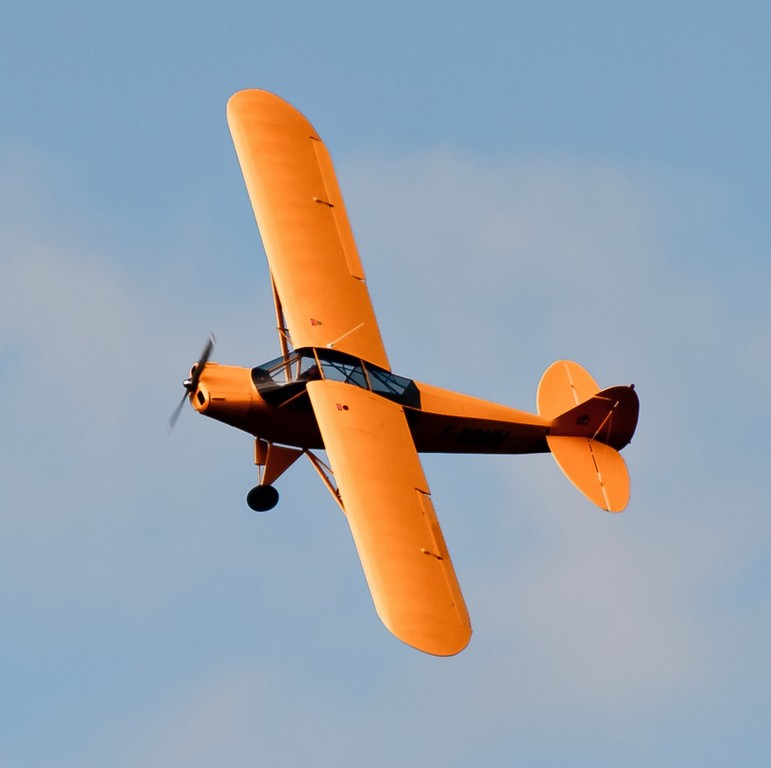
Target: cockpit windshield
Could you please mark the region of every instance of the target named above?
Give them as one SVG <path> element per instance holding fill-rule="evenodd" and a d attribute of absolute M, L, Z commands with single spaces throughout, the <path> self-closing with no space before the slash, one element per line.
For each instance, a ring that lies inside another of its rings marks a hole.
<path fill-rule="evenodd" d="M 280 404 L 304 392 L 306 383 L 311 380 L 324 379 L 347 383 L 370 391 L 405 405 L 420 407 L 420 392 L 413 381 L 343 353 L 327 349 L 306 349 L 292 352 L 289 356 L 277 358 L 252 369 L 252 379 L 256 388 L 269 403 Z"/>
<path fill-rule="evenodd" d="M 281 405 L 296 399 L 305 394 L 305 386 L 308 381 L 322 378 L 316 358 L 312 350 L 294 351 L 287 358 L 281 357 L 274 359 L 252 369 L 251 374 L 253 383 L 264 399 L 273 405 Z"/>
<path fill-rule="evenodd" d="M 312 350 L 294 352 L 287 357 L 279 357 L 252 369 L 252 377 L 256 386 L 260 389 L 260 383 L 271 384 L 275 386 L 279 386 L 298 381 L 306 381 L 321 378 L 315 356 Z"/>

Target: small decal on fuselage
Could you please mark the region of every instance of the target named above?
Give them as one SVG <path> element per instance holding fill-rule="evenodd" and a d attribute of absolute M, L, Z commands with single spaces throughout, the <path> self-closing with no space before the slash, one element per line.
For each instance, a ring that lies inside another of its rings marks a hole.
<path fill-rule="evenodd" d="M 448 425 L 439 435 L 439 440 L 450 440 L 457 443 L 465 445 L 498 445 L 504 441 L 510 434 L 510 430 L 462 427 L 464 428 L 457 428 L 452 425 Z"/>

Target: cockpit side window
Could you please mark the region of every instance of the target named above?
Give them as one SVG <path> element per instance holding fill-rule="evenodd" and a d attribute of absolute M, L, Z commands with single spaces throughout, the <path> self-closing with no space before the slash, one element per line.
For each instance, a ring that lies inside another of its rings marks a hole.
<path fill-rule="evenodd" d="M 344 360 L 324 359 L 320 359 L 321 367 L 323 378 L 336 381 L 352 384 L 361 388 L 368 389 L 367 379 L 362 366 L 361 361 L 353 359 Z"/>
<path fill-rule="evenodd" d="M 379 394 L 392 395 L 402 395 L 410 380 L 404 379 L 384 370 L 375 369 L 368 366 L 368 372 L 370 377 L 371 387 L 373 391 Z"/>
<path fill-rule="evenodd" d="M 414 407 L 420 407 L 420 394 L 418 388 L 412 380 L 402 377 L 370 364 L 366 364 L 366 369 L 372 391 L 402 404 Z"/>
<path fill-rule="evenodd" d="M 255 386 L 265 399 L 275 404 L 279 404 L 303 391 L 308 381 L 322 378 L 354 385 L 407 406 L 420 407 L 420 392 L 413 381 L 335 350 L 318 348 L 293 351 L 287 358 L 279 357 L 252 369 L 252 379 Z"/>

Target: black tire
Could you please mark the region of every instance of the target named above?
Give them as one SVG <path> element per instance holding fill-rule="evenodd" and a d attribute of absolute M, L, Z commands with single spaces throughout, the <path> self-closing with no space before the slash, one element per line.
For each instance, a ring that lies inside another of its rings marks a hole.
<path fill-rule="evenodd" d="M 278 491 L 272 485 L 258 485 L 251 489 L 246 497 L 247 505 L 253 510 L 259 512 L 267 511 L 275 507 L 279 499 Z"/>

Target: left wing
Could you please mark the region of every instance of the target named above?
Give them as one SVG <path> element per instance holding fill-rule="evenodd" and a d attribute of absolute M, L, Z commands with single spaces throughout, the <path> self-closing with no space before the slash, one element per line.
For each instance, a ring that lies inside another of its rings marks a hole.
<path fill-rule="evenodd" d="M 232 95 L 227 108 L 228 122 L 267 256 L 274 285 L 294 348 L 328 346 L 390 369 L 367 288 L 363 271 L 329 153 L 309 121 L 286 101 L 266 91 L 246 90 Z"/>
<path fill-rule="evenodd" d="M 467 611 L 431 500 L 428 487 L 403 410 L 398 404 L 352 385 L 328 380 L 309 382 L 307 388 L 355 543 L 377 612 L 386 627 L 402 641 L 427 653 L 444 656 L 459 653 L 470 641 L 471 628 Z"/>

